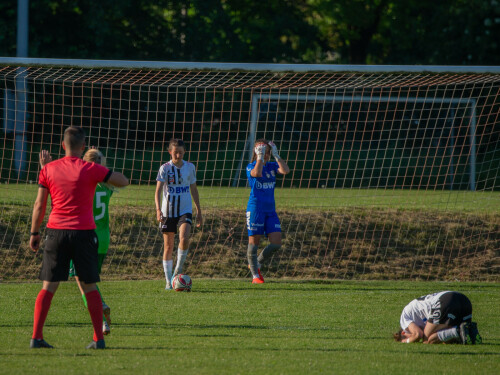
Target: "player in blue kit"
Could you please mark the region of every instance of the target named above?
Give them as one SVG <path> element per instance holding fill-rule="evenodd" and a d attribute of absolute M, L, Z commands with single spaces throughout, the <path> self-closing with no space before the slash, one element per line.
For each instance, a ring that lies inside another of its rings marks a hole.
<path fill-rule="evenodd" d="M 260 264 L 265 261 L 271 258 L 272 254 L 281 247 L 281 225 L 275 209 L 275 203 L 274 192 L 276 181 L 276 175 L 280 174 L 284 175 L 290 172 L 288 165 L 278 154 L 277 146 L 271 141 L 269 142 L 264 139 L 259 139 L 255 143 L 252 161 L 247 167 L 246 171 L 251 190 L 246 213 L 246 220 L 249 239 L 247 254 L 249 265 L 253 278 L 252 283 L 257 284 L 265 283 L 260 270 Z M 269 243 L 257 257 L 257 252 L 260 241 L 262 235 L 267 235 Z M 271 154 L 275 157 L 276 162 L 270 162 Z"/>

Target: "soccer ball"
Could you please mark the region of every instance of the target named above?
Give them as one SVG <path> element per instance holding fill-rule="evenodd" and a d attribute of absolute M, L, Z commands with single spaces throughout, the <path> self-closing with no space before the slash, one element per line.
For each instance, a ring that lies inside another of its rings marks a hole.
<path fill-rule="evenodd" d="M 192 283 L 190 276 L 183 274 L 179 274 L 174 277 L 172 285 L 173 289 L 180 292 L 182 291 L 189 292 L 191 291 Z"/>

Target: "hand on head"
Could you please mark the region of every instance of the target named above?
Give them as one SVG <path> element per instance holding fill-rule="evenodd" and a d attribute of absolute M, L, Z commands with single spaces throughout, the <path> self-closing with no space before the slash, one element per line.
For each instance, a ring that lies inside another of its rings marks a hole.
<path fill-rule="evenodd" d="M 273 142 L 271 141 L 268 143 L 271 148 L 271 152 L 274 158 L 277 160 L 280 158 L 276 144 Z"/>
<path fill-rule="evenodd" d="M 264 143 L 257 143 L 254 150 L 257 156 L 257 159 L 260 160 L 264 160 L 264 156 L 266 152 L 267 145 Z"/>

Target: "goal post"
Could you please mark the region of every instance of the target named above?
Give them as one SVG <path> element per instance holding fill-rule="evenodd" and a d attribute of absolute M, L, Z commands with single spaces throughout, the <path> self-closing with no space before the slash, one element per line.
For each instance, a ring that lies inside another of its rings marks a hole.
<path fill-rule="evenodd" d="M 310 102 L 328 102 L 332 103 L 339 102 L 371 102 L 422 103 L 457 105 L 463 105 L 470 108 L 470 126 L 469 130 L 470 154 L 469 164 L 470 168 L 469 187 L 470 191 L 475 191 L 475 178 L 476 162 L 475 158 L 476 150 L 475 127 L 476 126 L 475 111 L 476 104 L 474 99 L 459 99 L 435 98 L 423 98 L 407 97 L 403 98 L 393 97 L 373 97 L 351 96 L 331 96 L 280 94 L 257 94 L 252 96 L 251 107 L 251 118 L 248 138 L 245 142 L 245 147 L 233 181 L 233 186 L 238 186 L 245 153 L 248 152 L 247 158 L 249 163 L 251 161 L 253 154 L 252 146 L 256 138 L 257 124 L 260 110 L 259 107 L 261 102 L 265 102 L 287 100 Z M 445 121 L 449 119 L 454 122 L 454 109 L 447 109 L 450 113 L 450 117 L 446 116 Z M 451 184 L 449 189 L 453 189 L 453 184 Z M 453 173 L 451 173 L 451 180 L 453 180 Z"/>
<path fill-rule="evenodd" d="M 127 174 L 132 184 L 113 196 L 110 203 L 111 244 L 103 268 L 103 278 L 162 278 L 161 257 L 163 242 L 158 230 L 154 209 L 154 193 L 158 168 L 169 159 L 167 142 L 174 136 L 186 142 L 186 159 L 196 165 L 197 181 L 205 222 L 202 228 L 194 228 L 186 270 L 193 277 L 248 278 L 245 213 L 249 192 L 245 172 L 256 138 L 274 140 L 292 172 L 277 179 L 275 192 L 277 212 L 282 224 L 283 246 L 263 268 L 265 278 L 477 280 L 500 281 L 500 116 L 500 67 L 434 66 L 388 66 L 206 63 L 0 58 L 0 279 L 36 279 L 41 260 L 29 250 L 29 226 L 36 193 L 40 150 L 48 150 L 54 159 L 64 156 L 61 145 L 64 129 L 71 125 L 84 127 L 88 145 L 98 147 L 106 157 L 108 168 Z"/>

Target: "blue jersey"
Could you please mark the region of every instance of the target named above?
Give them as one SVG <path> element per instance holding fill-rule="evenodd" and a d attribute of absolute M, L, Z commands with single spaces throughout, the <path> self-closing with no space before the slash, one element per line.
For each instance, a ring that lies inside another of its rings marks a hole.
<path fill-rule="evenodd" d="M 247 176 L 251 190 L 247 207 L 247 211 L 271 212 L 275 211 L 275 203 L 274 192 L 276 181 L 276 176 L 279 166 L 277 162 L 268 162 L 263 166 L 262 177 L 252 177 L 251 172 L 255 166 L 256 160 L 247 166 L 246 170 Z"/>

